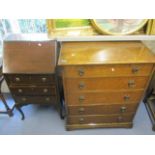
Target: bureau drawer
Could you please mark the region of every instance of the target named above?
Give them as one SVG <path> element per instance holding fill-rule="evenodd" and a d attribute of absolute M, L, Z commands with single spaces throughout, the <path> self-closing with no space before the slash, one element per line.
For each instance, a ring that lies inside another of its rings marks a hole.
<path fill-rule="evenodd" d="M 134 64 L 132 65 L 105 65 L 87 66 L 66 66 L 64 69 L 64 76 L 67 77 L 99 77 L 116 76 L 149 76 L 152 70 L 153 66 L 152 64 Z"/>
<path fill-rule="evenodd" d="M 55 80 L 54 75 L 21 75 L 15 74 L 13 75 L 5 75 L 5 78 L 8 84 L 10 85 L 14 85 L 23 84 L 21 85 L 28 84 L 42 84 L 40 85 L 47 84 L 51 84 L 55 82 Z"/>
<path fill-rule="evenodd" d="M 110 105 L 93 105 L 81 106 L 83 105 L 79 106 L 69 106 L 67 107 L 67 111 L 69 115 L 97 115 L 114 114 L 119 114 L 128 113 L 132 112 L 130 113 L 135 113 L 138 105 L 137 103 L 135 104 L 130 105 L 125 104 L 121 104 L 117 105 L 116 104 Z"/>
<path fill-rule="evenodd" d="M 98 104 L 102 103 L 103 104 L 111 104 L 128 103 L 138 103 L 140 100 L 142 96 L 143 92 L 143 90 L 138 90 L 140 91 L 111 91 L 93 92 L 86 92 L 80 93 L 82 92 L 70 93 L 66 94 L 67 96 L 67 104 L 70 105 L 77 105 Z"/>
<path fill-rule="evenodd" d="M 65 85 L 65 87 L 68 93 L 71 91 L 73 92 L 84 91 L 91 91 L 114 90 L 123 90 L 127 89 L 130 90 L 139 89 L 143 89 L 145 88 L 148 81 L 149 77 L 107 77 L 103 78 L 80 78 L 82 79 L 76 78 L 68 78 L 64 79 Z"/>
<path fill-rule="evenodd" d="M 21 86 L 17 86 L 15 87 L 10 87 L 10 89 L 12 93 L 12 94 L 21 95 L 56 95 L 56 90 L 55 86 L 49 86 L 51 87 L 45 86 L 23 86 L 25 87 Z"/>
<path fill-rule="evenodd" d="M 44 105 L 49 104 L 56 103 L 56 96 L 19 96 L 13 95 L 14 98 L 17 103 L 21 103 L 26 104 L 24 103 L 29 104 L 46 104 Z"/>
<path fill-rule="evenodd" d="M 67 119 L 67 123 L 70 124 L 90 124 L 94 125 L 92 124 L 103 123 L 115 123 L 128 122 L 132 122 L 132 120 L 134 116 L 134 114 L 130 113 L 132 114 L 116 115 L 95 115 L 79 116 L 68 116 Z"/>

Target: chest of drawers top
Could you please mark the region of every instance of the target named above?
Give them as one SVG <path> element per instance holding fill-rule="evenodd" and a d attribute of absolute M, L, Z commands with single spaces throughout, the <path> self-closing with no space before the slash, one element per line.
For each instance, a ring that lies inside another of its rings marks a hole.
<path fill-rule="evenodd" d="M 154 63 L 155 61 L 155 56 L 143 43 L 139 41 L 131 42 L 123 41 L 125 42 L 121 42 L 117 41 L 119 42 L 64 42 L 61 47 L 59 60 L 58 64 L 61 66 L 70 65 L 85 65 L 106 64 L 130 64 L 149 63 Z"/>
<path fill-rule="evenodd" d="M 11 40 L 7 40 L 7 38 L 4 42 L 3 55 L 3 73 L 6 74 L 48 74 L 53 73 L 55 72 L 56 62 L 56 41 L 54 40 L 35 40 L 37 41 L 31 40 L 25 40 L 27 39 L 21 36 L 20 40 L 17 39 L 19 38 L 15 38 Z"/>

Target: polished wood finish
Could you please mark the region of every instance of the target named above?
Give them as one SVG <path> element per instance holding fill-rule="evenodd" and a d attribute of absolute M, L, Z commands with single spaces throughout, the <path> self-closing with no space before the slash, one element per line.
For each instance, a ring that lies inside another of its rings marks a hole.
<path fill-rule="evenodd" d="M 125 104 L 130 103 L 130 104 L 134 103 L 138 103 L 141 98 L 142 94 L 143 94 L 143 90 L 138 90 L 132 91 L 134 90 L 126 91 L 119 91 L 115 90 L 117 91 L 104 91 L 86 92 L 78 92 L 74 93 L 72 92 L 66 94 L 66 98 L 68 102 L 66 103 L 69 105 L 79 105 L 79 104 L 83 105 L 87 105 L 87 104 L 91 105 L 98 104 L 102 103 L 103 105 L 112 104 L 121 104 L 119 103 Z M 112 97 L 113 95 L 115 98 L 115 99 Z"/>
<path fill-rule="evenodd" d="M 60 53 L 59 65 L 86 65 L 101 65 L 106 64 L 104 65 L 113 64 L 145 64 L 154 63 L 155 55 L 144 45 L 140 42 L 133 41 L 129 42 L 123 41 L 125 42 L 121 42 L 117 41 L 119 42 L 71 42 L 63 43 L 63 46 L 61 47 L 61 51 L 64 51 Z"/>
<path fill-rule="evenodd" d="M 79 129 L 87 129 L 102 128 L 131 128 L 133 127 L 133 123 L 131 122 L 121 122 L 117 123 L 97 123 L 83 124 L 78 125 L 80 124 L 73 124 L 69 125 L 71 124 L 66 124 L 66 130 L 69 131 Z"/>
<path fill-rule="evenodd" d="M 10 85 L 24 85 L 31 84 L 33 80 L 33 84 L 34 84 L 46 85 L 44 84 L 49 85 L 51 84 L 51 85 L 55 83 L 55 78 L 53 74 L 34 74 L 36 75 L 28 74 L 8 74 L 10 75 L 6 77 L 6 79 Z"/>
<path fill-rule="evenodd" d="M 113 114 L 120 114 L 133 112 L 133 114 L 136 110 L 138 103 L 136 104 L 109 104 L 111 105 L 107 104 L 103 105 L 104 104 L 96 105 L 86 105 L 72 106 L 68 106 L 67 109 L 69 115 L 96 115 Z"/>
<path fill-rule="evenodd" d="M 28 104 L 26 103 L 33 104 L 40 104 L 45 105 L 49 104 L 48 105 L 53 103 L 57 103 L 55 102 L 57 101 L 55 96 L 36 96 L 38 95 L 34 96 L 24 96 L 26 95 L 19 96 L 13 95 L 13 96 L 15 99 L 17 103 Z"/>
<path fill-rule="evenodd" d="M 39 74 L 39 73 L 43 74 L 43 73 L 47 74 L 52 73 L 55 71 L 56 59 L 56 52 L 54 52 L 56 47 L 56 41 L 9 41 L 5 40 L 4 43 L 4 50 L 5 52 L 3 57 L 4 61 L 3 66 L 3 73 L 6 74 L 10 73 L 13 74 L 22 74 L 27 73 Z"/>
<path fill-rule="evenodd" d="M 149 78 L 150 77 L 116 77 L 118 78 L 111 77 L 107 77 L 105 78 L 84 78 L 80 79 L 70 78 L 65 79 L 66 89 L 68 91 L 72 90 L 72 92 L 76 91 L 80 92 L 85 91 L 99 91 L 106 90 L 123 89 L 121 90 L 126 89 L 132 90 L 135 89 L 144 89 L 146 86 L 147 82 Z"/>
<path fill-rule="evenodd" d="M 88 128 L 105 127 L 132 127 L 134 115 L 136 114 L 137 108 L 145 92 L 154 69 L 155 57 L 153 53 L 146 47 L 140 42 L 66 42 L 62 43 L 59 60 L 59 64 L 62 68 L 63 82 L 67 114 L 66 128 L 67 130 Z"/>
<path fill-rule="evenodd" d="M 20 109 L 23 105 L 32 104 L 51 105 L 55 105 L 58 109 L 60 102 L 59 95 L 58 91 L 56 73 L 56 56 L 57 58 L 56 52 L 57 44 L 55 40 L 41 40 L 39 41 L 26 39 L 24 35 L 22 36 L 13 35 L 10 41 L 10 37 L 4 41 L 3 65 L 3 73 L 12 95 L 16 103 L 15 106 L 22 114 L 22 119 L 24 119 L 24 115 Z M 30 37 L 31 39 L 31 34 Z"/>
<path fill-rule="evenodd" d="M 97 65 L 92 66 L 86 65 L 85 67 L 79 66 L 66 66 L 64 69 L 64 76 L 67 77 L 72 77 L 70 78 L 76 77 L 80 78 L 87 77 L 100 77 L 117 76 L 149 76 L 152 70 L 153 66 L 154 65 L 146 64 L 132 64 L 128 65 L 104 65 L 106 66 L 100 65 L 101 66 Z"/>
<path fill-rule="evenodd" d="M 85 116 L 87 115 L 81 116 L 69 116 L 67 119 L 67 123 L 70 124 L 91 124 L 106 123 L 114 123 L 127 122 L 131 122 L 134 115 L 135 114 L 130 113 L 132 114 L 116 115 L 89 115 Z"/>
<path fill-rule="evenodd" d="M 10 88 L 11 92 L 12 92 L 16 95 L 22 95 L 20 94 L 27 95 L 39 95 L 43 96 L 48 95 L 54 95 L 52 96 L 56 95 L 57 91 L 56 93 L 56 87 L 54 86 L 25 86 L 21 85 L 23 86 L 10 86 Z"/>

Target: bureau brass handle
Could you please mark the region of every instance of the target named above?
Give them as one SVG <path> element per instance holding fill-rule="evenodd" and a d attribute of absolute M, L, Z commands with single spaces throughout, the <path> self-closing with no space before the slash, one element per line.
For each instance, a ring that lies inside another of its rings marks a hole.
<path fill-rule="evenodd" d="M 43 83 L 44 82 L 48 79 L 44 77 L 42 79 Z"/>
<path fill-rule="evenodd" d="M 120 116 L 116 119 L 120 122 L 123 121 L 123 117 L 121 116 Z"/>
<path fill-rule="evenodd" d="M 85 111 L 85 108 L 82 107 L 81 108 L 80 107 L 78 111 L 80 112 L 78 113 L 81 113 Z"/>
<path fill-rule="evenodd" d="M 120 108 L 120 110 L 123 114 L 125 112 L 127 108 L 123 106 L 123 107 Z"/>
<path fill-rule="evenodd" d="M 133 80 L 129 80 L 128 85 L 129 88 L 131 88 L 135 87 L 135 81 Z"/>
<path fill-rule="evenodd" d="M 47 96 L 45 100 L 47 101 L 50 101 L 50 98 L 48 97 Z"/>
<path fill-rule="evenodd" d="M 84 118 L 80 118 L 79 121 L 79 123 L 83 123 L 84 122 Z"/>
<path fill-rule="evenodd" d="M 79 88 L 82 89 L 85 87 L 85 84 L 82 82 L 79 83 Z"/>
<path fill-rule="evenodd" d="M 24 91 L 22 89 L 18 89 L 18 92 L 21 93 Z"/>
<path fill-rule="evenodd" d="M 43 89 L 43 92 L 46 93 L 48 92 L 48 89 L 44 88 L 46 89 Z"/>
<path fill-rule="evenodd" d="M 125 101 L 127 101 L 131 98 L 130 97 L 129 95 L 125 95 L 124 98 Z"/>
<path fill-rule="evenodd" d="M 79 100 L 80 102 L 86 99 L 85 98 L 84 96 L 83 96 L 79 96 Z"/>
<path fill-rule="evenodd" d="M 19 79 L 21 78 L 17 77 L 14 79 L 18 82 L 21 80 Z"/>
<path fill-rule="evenodd" d="M 78 71 L 79 75 L 82 76 L 84 75 L 84 69 L 83 68 L 79 68 Z"/>
<path fill-rule="evenodd" d="M 27 100 L 24 96 L 22 99 L 22 101 L 26 101 Z"/>
<path fill-rule="evenodd" d="M 132 73 L 134 74 L 138 72 L 139 71 L 139 67 L 138 66 L 134 66 L 132 69 Z"/>

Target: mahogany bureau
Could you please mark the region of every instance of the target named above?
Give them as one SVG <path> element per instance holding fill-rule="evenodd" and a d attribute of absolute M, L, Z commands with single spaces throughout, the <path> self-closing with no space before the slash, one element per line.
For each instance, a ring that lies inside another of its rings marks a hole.
<path fill-rule="evenodd" d="M 107 127 L 121 127 L 128 128 L 132 127 L 133 123 L 132 122 L 139 104 L 144 94 L 154 69 L 155 57 L 153 53 L 146 47 L 140 42 L 64 42 L 61 46 L 60 55 L 58 63 L 62 70 L 63 82 L 65 98 L 65 105 L 67 113 L 66 124 L 66 129 L 69 130 L 86 128 Z"/>
<path fill-rule="evenodd" d="M 56 50 L 57 44 L 55 40 L 38 40 L 33 40 L 34 36 L 14 35 L 7 38 L 4 42 L 3 65 L 3 73 L 6 81 L 13 97 L 16 103 L 15 106 L 22 114 L 22 119 L 24 119 L 24 115 L 20 108 L 24 105 L 30 104 L 53 105 L 58 109 L 59 100 L 59 96 L 57 84 L 56 71 L 56 56 L 57 58 Z"/>

